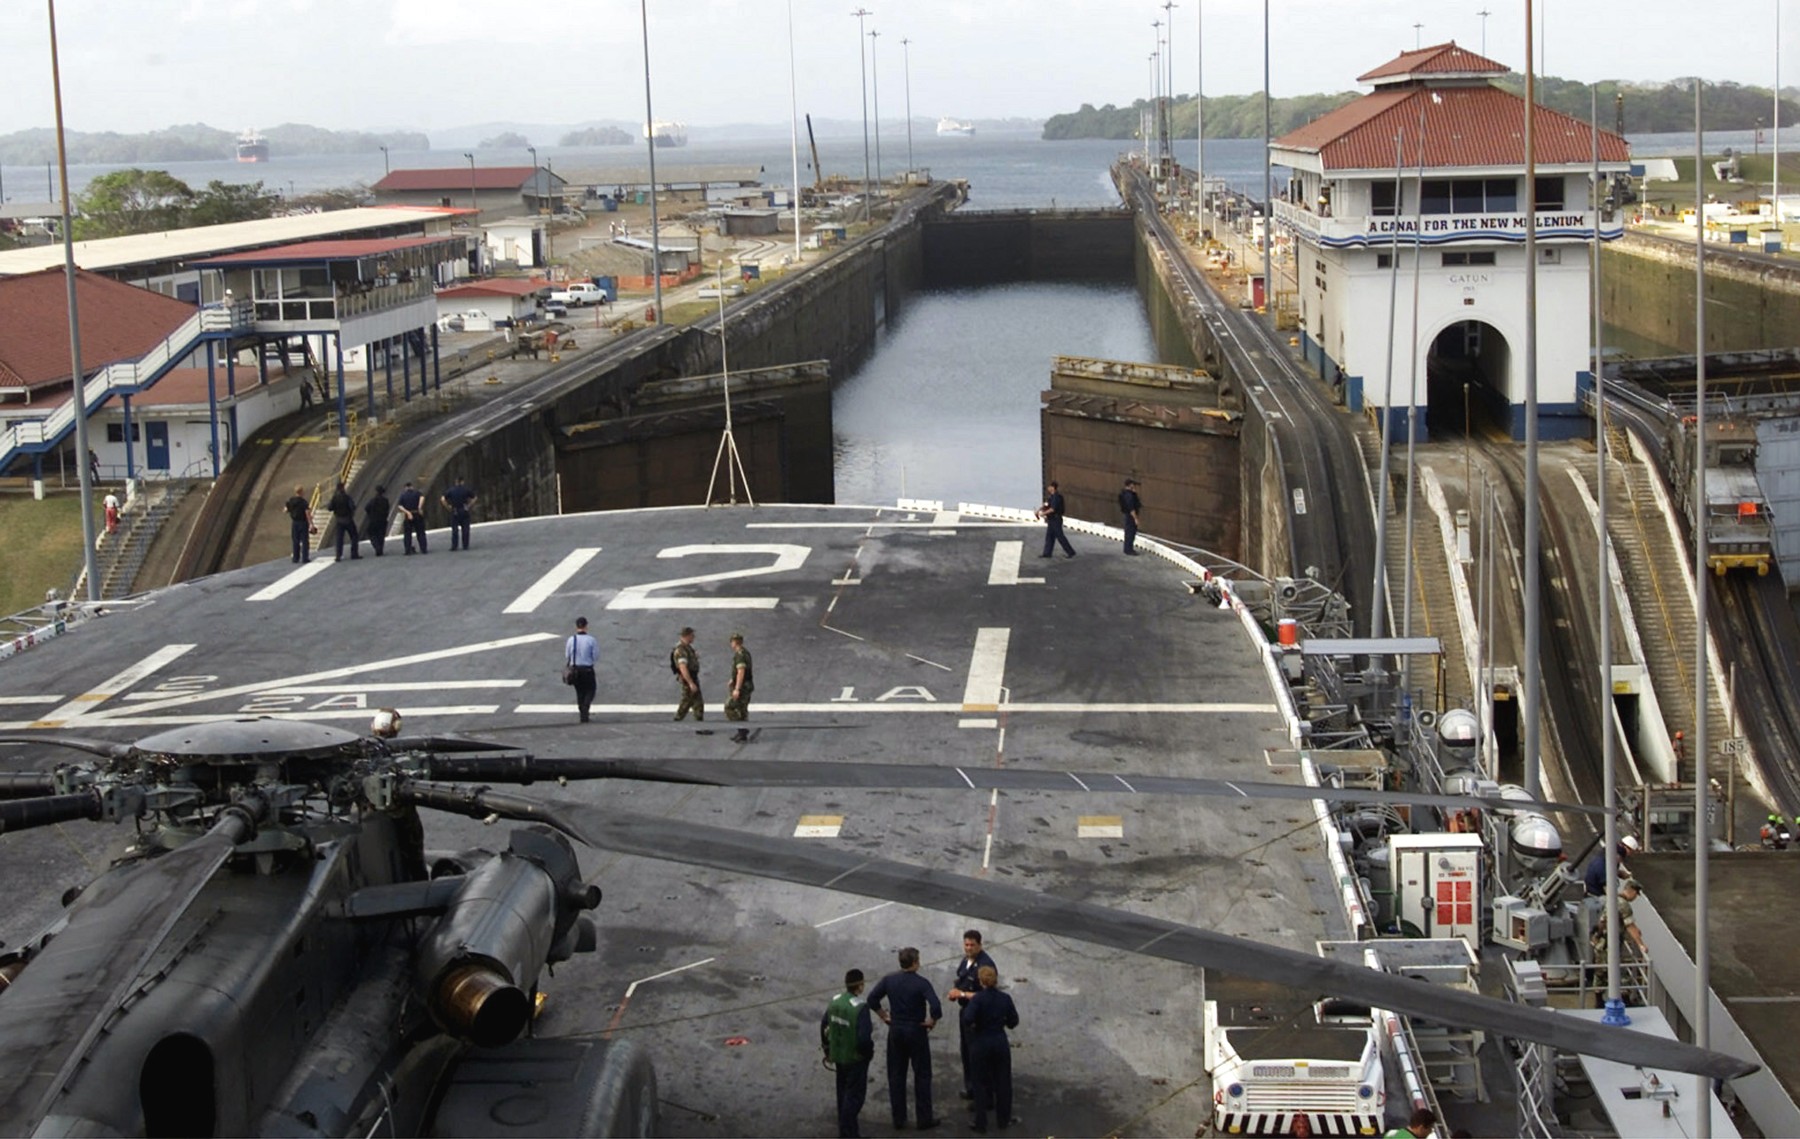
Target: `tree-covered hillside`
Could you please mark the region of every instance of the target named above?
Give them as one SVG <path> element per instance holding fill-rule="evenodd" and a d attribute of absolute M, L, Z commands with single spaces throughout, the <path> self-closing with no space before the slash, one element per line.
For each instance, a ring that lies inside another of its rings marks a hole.
<path fill-rule="evenodd" d="M 203 124 L 186 124 L 138 134 L 69 131 L 66 136 L 70 163 L 117 164 L 217 160 L 235 158 L 238 131 L 220 129 Z M 374 153 L 384 145 L 395 151 L 429 150 L 429 139 L 424 133 L 411 131 L 372 132 L 331 130 L 302 124 L 283 124 L 260 132 L 267 138 L 272 158 L 289 155 Z M 35 128 L 0 136 L 0 163 L 7 165 L 38 165 L 55 160 L 55 134 L 50 128 Z"/>

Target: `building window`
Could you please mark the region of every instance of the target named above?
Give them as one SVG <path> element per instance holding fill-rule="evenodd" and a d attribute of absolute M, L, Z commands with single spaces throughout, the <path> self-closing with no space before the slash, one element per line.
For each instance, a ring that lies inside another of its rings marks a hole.
<path fill-rule="evenodd" d="M 1492 266 L 1496 264 L 1494 251 L 1457 251 L 1443 253 L 1441 263 L 1445 267 L 1474 266 Z"/>
<path fill-rule="evenodd" d="M 1377 256 L 1377 269 L 1390 269 L 1393 263 L 1393 259 L 1391 253 L 1379 253 Z"/>
<path fill-rule="evenodd" d="M 1455 214 L 1464 215 L 1514 212 L 1518 207 L 1516 182 L 1511 179 L 1495 178 L 1491 179 L 1440 179 L 1424 181 L 1422 212 L 1426 214 Z M 1554 179 L 1540 179 L 1540 183 L 1547 181 L 1559 181 Z"/>
<path fill-rule="evenodd" d="M 107 443 L 117 444 L 125 441 L 124 428 L 124 423 L 107 423 L 106 428 Z M 140 442 L 140 423 L 132 422 L 130 436 L 133 443 Z"/>
<path fill-rule="evenodd" d="M 1485 180 L 1485 213 L 1504 213 L 1513 212 L 1518 209 L 1518 189 L 1516 180 L 1508 178 L 1493 178 Z"/>
<path fill-rule="evenodd" d="M 1451 212 L 1451 181 L 1444 179 L 1423 180 L 1421 188 L 1421 212 L 1425 214 L 1446 214 Z"/>
<path fill-rule="evenodd" d="M 1371 184 L 1371 213 L 1376 216 L 1396 216 L 1399 212 L 1395 182 L 1379 181 Z"/>
<path fill-rule="evenodd" d="M 1565 207 L 1564 179 L 1560 177 L 1540 177 L 1535 180 L 1536 207 L 1539 212 L 1548 211 L 1562 211 Z"/>

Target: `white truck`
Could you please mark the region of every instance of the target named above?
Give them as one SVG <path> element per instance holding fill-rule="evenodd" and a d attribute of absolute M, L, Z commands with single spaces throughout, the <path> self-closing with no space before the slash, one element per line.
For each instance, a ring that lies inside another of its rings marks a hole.
<path fill-rule="evenodd" d="M 575 307 L 591 305 L 600 305 L 608 303 L 605 291 L 591 282 L 568 282 L 551 291 L 548 298 L 550 302 L 560 303 L 568 307 Z"/>
<path fill-rule="evenodd" d="M 1212 1128 L 1217 1135 L 1296 1135 L 1295 1118 L 1305 1114 L 1310 1135 L 1381 1135 L 1386 1093 L 1379 1038 L 1366 1009 L 1347 1008 L 1325 1001 L 1295 1013 L 1291 997 L 1280 1001 L 1281 1010 L 1255 999 L 1204 1002 L 1205 1066 L 1212 1076 L 1215 1108 Z"/>

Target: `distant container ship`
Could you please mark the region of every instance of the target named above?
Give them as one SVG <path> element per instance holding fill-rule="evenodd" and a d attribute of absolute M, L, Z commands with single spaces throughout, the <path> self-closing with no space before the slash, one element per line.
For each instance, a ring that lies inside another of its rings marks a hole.
<path fill-rule="evenodd" d="M 688 139 L 685 123 L 656 121 L 642 128 L 645 137 L 653 139 L 653 145 L 660 148 L 671 147 L 683 147 L 687 145 Z"/>
<path fill-rule="evenodd" d="M 236 160 L 241 163 L 262 163 L 271 160 L 267 139 L 252 128 L 239 135 L 236 142 Z"/>
<path fill-rule="evenodd" d="M 968 122 L 959 120 L 949 117 L 942 117 L 937 123 L 937 134 L 941 136 L 974 136 L 976 132 L 974 125 Z"/>

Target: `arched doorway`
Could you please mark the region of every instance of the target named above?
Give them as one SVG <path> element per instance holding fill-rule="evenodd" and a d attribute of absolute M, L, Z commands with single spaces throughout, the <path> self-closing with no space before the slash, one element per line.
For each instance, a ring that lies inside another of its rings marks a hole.
<path fill-rule="evenodd" d="M 1495 430 L 1511 433 L 1511 348 L 1503 335 L 1492 325 L 1476 319 L 1452 323 L 1437 334 L 1427 355 L 1427 420 L 1432 437 L 1459 438 L 1469 431 Z"/>

